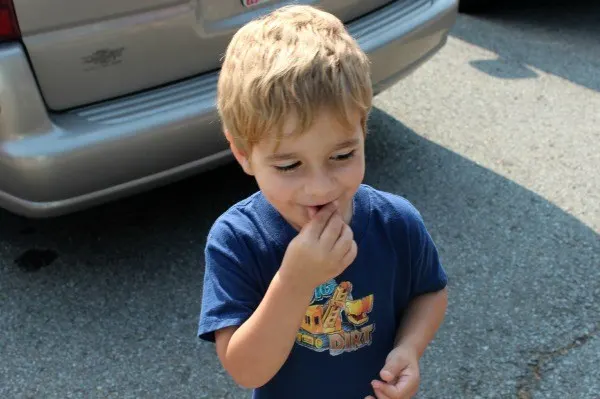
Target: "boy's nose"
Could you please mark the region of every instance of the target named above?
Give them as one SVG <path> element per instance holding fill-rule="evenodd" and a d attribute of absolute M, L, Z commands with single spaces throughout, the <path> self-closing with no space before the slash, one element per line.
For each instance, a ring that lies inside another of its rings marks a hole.
<path fill-rule="evenodd" d="M 318 202 L 324 202 L 333 200 L 331 197 L 333 192 L 335 191 L 335 181 L 327 173 L 323 173 L 313 175 L 307 184 L 305 188 L 308 195 L 313 201 Z"/>

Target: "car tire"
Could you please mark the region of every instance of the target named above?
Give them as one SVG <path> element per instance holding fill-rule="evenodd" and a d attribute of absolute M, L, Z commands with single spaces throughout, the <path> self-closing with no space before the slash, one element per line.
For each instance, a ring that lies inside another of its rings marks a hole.
<path fill-rule="evenodd" d="M 490 8 L 490 7 L 493 2 L 492 0 L 459 0 L 459 11 L 465 13 L 475 13 L 484 11 Z"/>

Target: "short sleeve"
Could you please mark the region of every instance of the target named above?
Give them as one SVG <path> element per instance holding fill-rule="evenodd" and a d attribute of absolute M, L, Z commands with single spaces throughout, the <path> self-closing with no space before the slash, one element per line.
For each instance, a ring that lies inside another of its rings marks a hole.
<path fill-rule="evenodd" d="M 209 233 L 205 249 L 205 268 L 198 334 L 199 339 L 211 342 L 215 341 L 215 331 L 228 327 L 241 325 L 248 319 L 258 306 L 262 298 L 254 267 L 253 257 L 249 248 L 245 241 L 236 236 L 232 223 L 225 220 L 217 220 Z"/>
<path fill-rule="evenodd" d="M 425 294 L 439 291 L 445 288 L 448 282 L 448 278 L 439 258 L 439 254 L 436 246 L 426 227 L 422 217 L 418 211 L 413 206 L 408 214 L 408 219 L 410 233 L 411 257 L 411 298 Z"/>

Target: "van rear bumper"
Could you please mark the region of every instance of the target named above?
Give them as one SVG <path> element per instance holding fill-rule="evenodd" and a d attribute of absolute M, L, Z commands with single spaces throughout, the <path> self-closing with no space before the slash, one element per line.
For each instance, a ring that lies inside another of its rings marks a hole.
<path fill-rule="evenodd" d="M 47 111 L 21 43 L 0 44 L 0 206 L 18 214 L 34 218 L 55 216 L 72 212 L 172 182 L 217 166 L 232 159 L 222 134 L 215 105 L 218 71 L 156 89 L 62 113 Z M 457 16 L 458 0 L 402 0 L 396 1 L 349 24 L 348 29 L 371 59 L 373 87 L 376 93 L 383 91 L 414 70 L 443 47 Z"/>

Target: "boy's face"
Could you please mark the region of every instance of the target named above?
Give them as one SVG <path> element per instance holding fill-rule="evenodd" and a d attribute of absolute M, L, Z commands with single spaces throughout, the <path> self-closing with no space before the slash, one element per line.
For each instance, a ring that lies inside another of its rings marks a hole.
<path fill-rule="evenodd" d="M 274 138 L 264 139 L 253 147 L 249 157 L 232 146 L 234 154 L 246 172 L 255 177 L 260 188 L 267 199 L 291 225 L 300 230 L 321 207 L 335 200 L 344 219 L 348 224 L 352 216 L 352 201 L 355 194 L 363 180 L 365 171 L 364 144 L 364 134 L 359 113 L 352 115 L 352 128 L 349 130 L 341 125 L 333 115 L 323 112 L 315 121 L 312 127 L 301 135 L 290 137 L 288 133 L 294 129 L 295 121 L 291 118 L 285 128 L 284 135 L 277 148 Z"/>

